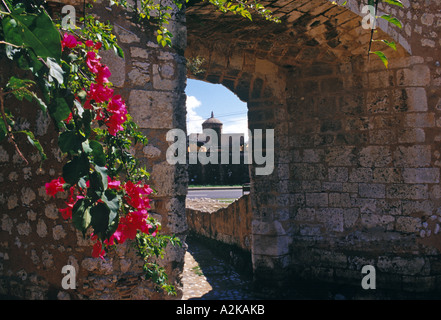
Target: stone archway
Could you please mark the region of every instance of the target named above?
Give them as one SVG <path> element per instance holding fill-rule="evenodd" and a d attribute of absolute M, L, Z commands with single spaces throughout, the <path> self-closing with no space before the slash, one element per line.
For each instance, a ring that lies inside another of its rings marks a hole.
<path fill-rule="evenodd" d="M 370 32 L 360 27 L 360 0 L 349 0 L 347 10 L 324 0 L 278 0 L 266 5 L 285 21 L 277 26 L 267 22 L 252 23 L 234 16 L 222 16 L 200 3 L 191 3 L 185 15 L 175 11 L 170 27 L 174 34 L 175 49 L 160 48 L 150 34 L 143 33 L 128 21 L 120 11 L 97 5 L 98 12 L 116 24 L 115 32 L 126 54 L 125 60 L 108 62 L 118 69 L 117 89 L 127 100 L 129 110 L 150 140 L 149 147 L 135 152 L 152 172 L 151 180 L 158 190 L 151 213 L 161 217 L 165 232 L 186 236 L 185 210 L 186 176 L 185 166 L 168 164 L 165 157 L 168 145 L 165 134 L 171 129 L 185 127 L 185 57 L 200 56 L 206 58 L 205 72 L 196 78 L 226 86 L 248 104 L 250 129 L 275 129 L 275 168 L 270 176 L 251 175 L 253 196 L 252 248 L 253 266 L 256 283 L 280 288 L 293 285 L 292 280 L 322 281 L 360 285 L 362 265 L 370 264 L 376 268 L 378 287 L 424 292 L 438 291 L 441 274 L 441 233 L 440 143 L 441 93 L 440 43 L 441 27 L 439 2 L 403 0 L 404 9 L 379 8 L 397 15 L 403 22 L 403 30 L 390 27 L 378 37 L 390 36 L 400 44 L 397 52 L 385 51 L 391 62 L 387 70 L 379 60 L 367 61 L 366 50 Z M 45 163 L 41 171 L 36 156 L 30 166 L 24 168 L 8 144 L 0 146 L 1 182 L 0 201 L 2 205 L 0 253 L 0 293 L 23 298 L 73 297 L 97 299 L 104 297 L 133 299 L 159 297 L 148 282 L 139 282 L 140 269 L 134 253 L 123 249 L 104 262 L 90 258 L 91 244 L 80 237 L 57 213 L 57 206 L 45 197 L 43 184 L 60 172 L 61 165 L 58 151 L 51 148 L 54 137 L 41 117 L 35 116 L 32 122 L 56 160 Z M 179 285 L 184 249 L 171 250 L 165 262 L 171 280 Z M 74 293 L 61 290 L 61 268 L 69 263 L 79 270 L 78 288 Z"/>
<path fill-rule="evenodd" d="M 366 58 L 370 32 L 361 27 L 360 9 L 362 4 L 358 1 L 349 1 L 349 10 L 324 1 L 277 1 L 267 5 L 284 23 L 278 24 L 262 21 L 255 24 L 235 16 L 215 13 L 204 3 L 193 3 L 187 8 L 186 17 L 188 42 L 185 57 L 203 57 L 206 63 L 201 66 L 206 72 L 191 77 L 226 86 L 248 104 L 249 128 L 275 129 L 275 171 L 264 178 L 251 173 L 253 196 L 252 248 L 253 266 L 256 283 L 280 288 L 292 284 L 290 279 L 348 283 L 360 286 L 362 264 L 373 264 L 380 273 L 385 288 L 413 290 L 413 283 L 426 290 L 435 290 L 436 268 L 430 271 L 428 266 L 439 261 L 439 254 L 424 256 L 434 250 L 440 240 L 434 233 L 437 223 L 436 207 L 440 197 L 432 192 L 438 190 L 439 170 L 435 138 L 435 107 L 440 93 L 430 76 L 436 72 L 436 66 L 431 63 L 440 49 L 427 50 L 427 46 L 432 47 L 433 40 L 421 40 L 410 36 L 430 30 L 428 20 L 434 20 L 435 5 L 411 4 L 404 1 L 405 7 L 395 12 L 404 21 L 402 30 L 381 24 L 388 33 L 378 30 L 376 37 L 398 41 L 398 51 L 383 50 L 391 61 L 387 70 L 379 60 Z M 425 13 L 416 12 L 416 7 L 423 8 Z M 390 12 L 391 8 L 379 7 L 385 12 Z M 427 232 L 432 235 L 430 240 L 426 239 Z"/>

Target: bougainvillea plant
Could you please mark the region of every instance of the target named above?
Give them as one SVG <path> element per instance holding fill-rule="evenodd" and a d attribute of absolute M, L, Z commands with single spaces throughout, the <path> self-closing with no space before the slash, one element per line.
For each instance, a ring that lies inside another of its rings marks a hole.
<path fill-rule="evenodd" d="M 110 26 L 101 23 L 91 16 L 84 17 L 84 27 L 73 30 L 60 30 L 42 6 L 32 1 L 2 0 L 0 7 L 0 54 L 14 62 L 18 68 L 28 71 L 29 78 L 21 79 L 12 75 L 4 88 L 0 88 L 0 102 L 2 117 L 0 124 L 0 139 L 8 138 L 22 157 L 26 160 L 14 138 L 15 134 L 26 134 L 29 140 L 39 151 L 43 160 L 47 157 L 32 131 L 14 131 L 14 106 L 5 107 L 7 95 L 13 95 L 19 100 L 35 100 L 37 104 L 53 121 L 59 134 L 58 147 L 66 157 L 61 176 L 46 183 L 46 193 L 54 197 L 61 192 L 67 193 L 67 199 L 64 207 L 59 208 L 60 215 L 71 222 L 85 236 L 90 236 L 94 243 L 91 256 L 104 258 L 106 251 L 116 245 L 132 240 L 140 257 L 144 259 L 144 271 L 159 287 L 171 294 L 175 294 L 175 288 L 169 284 L 165 270 L 156 262 L 156 258 L 162 258 L 167 244 L 180 245 L 178 237 L 160 234 L 160 223 L 149 215 L 149 195 L 154 191 L 146 183 L 148 172 L 139 166 L 137 159 L 129 152 L 131 146 L 138 143 L 145 145 L 148 140 L 140 132 L 128 113 L 124 99 L 115 93 L 110 81 L 111 71 L 103 62 L 99 50 L 112 49 L 118 54 L 123 55 Z"/>

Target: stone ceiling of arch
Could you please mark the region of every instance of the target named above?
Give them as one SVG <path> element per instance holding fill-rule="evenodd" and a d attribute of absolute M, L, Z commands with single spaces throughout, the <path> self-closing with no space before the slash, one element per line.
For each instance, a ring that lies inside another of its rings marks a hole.
<path fill-rule="evenodd" d="M 370 32 L 361 28 L 361 17 L 342 7 L 336 6 L 325 0 L 279 0 L 265 5 L 282 19 L 282 24 L 277 24 L 265 21 L 256 17 L 257 24 L 237 16 L 215 12 L 212 6 L 204 3 L 190 4 L 186 12 L 189 47 L 194 46 L 201 41 L 211 43 L 219 43 L 224 47 L 224 51 L 232 50 L 232 48 L 242 48 L 249 51 L 255 51 L 258 56 L 269 60 L 281 66 L 300 65 L 320 61 L 328 62 L 333 60 L 366 53 L 370 36 Z"/>

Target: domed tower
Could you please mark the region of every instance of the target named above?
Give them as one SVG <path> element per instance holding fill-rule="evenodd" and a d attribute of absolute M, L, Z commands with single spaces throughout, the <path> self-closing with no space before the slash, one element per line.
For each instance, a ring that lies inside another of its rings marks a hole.
<path fill-rule="evenodd" d="M 219 120 L 215 118 L 213 112 L 211 113 L 211 117 L 206 120 L 202 123 L 202 128 L 205 129 L 212 129 L 217 132 L 218 138 L 218 139 L 222 139 L 221 138 L 223 123 Z"/>

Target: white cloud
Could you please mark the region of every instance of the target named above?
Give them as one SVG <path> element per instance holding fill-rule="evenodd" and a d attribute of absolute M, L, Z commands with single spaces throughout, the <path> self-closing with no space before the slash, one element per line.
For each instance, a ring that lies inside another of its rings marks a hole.
<path fill-rule="evenodd" d="M 229 118 L 227 121 L 229 122 L 224 123 L 223 128 L 223 132 L 226 133 L 243 133 L 245 137 L 245 141 L 249 140 L 248 139 L 248 124 L 247 117 L 245 114 L 244 116 L 233 118 Z"/>
<path fill-rule="evenodd" d="M 197 98 L 193 96 L 187 96 L 186 104 L 187 110 L 187 132 L 188 134 L 193 133 L 201 133 L 202 131 L 202 123 L 205 119 L 198 115 L 195 109 L 196 109 L 202 105 L 201 101 L 197 100 Z"/>

